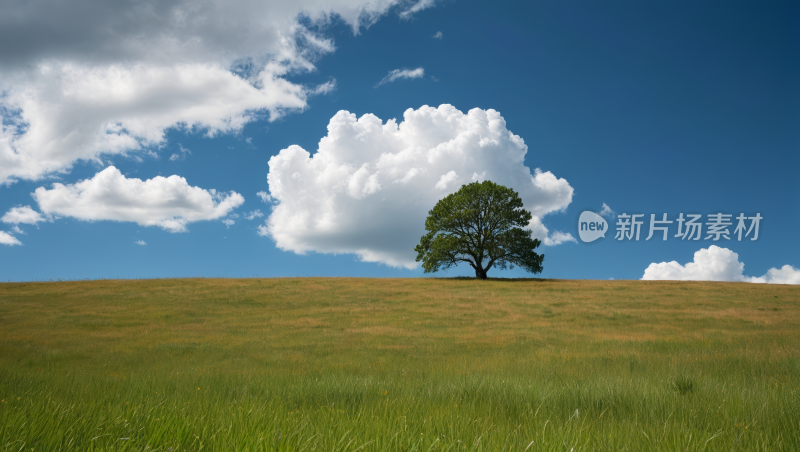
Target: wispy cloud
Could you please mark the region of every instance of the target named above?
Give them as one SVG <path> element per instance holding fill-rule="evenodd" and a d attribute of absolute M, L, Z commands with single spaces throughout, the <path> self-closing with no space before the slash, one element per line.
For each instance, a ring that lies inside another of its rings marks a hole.
<path fill-rule="evenodd" d="M 375 85 L 375 88 L 385 84 L 391 83 L 398 79 L 403 78 L 409 79 L 422 78 L 424 75 L 424 67 L 420 67 L 415 69 L 409 69 L 405 68 L 401 69 L 396 69 L 389 72 L 387 76 L 382 79 L 379 83 Z"/>
<path fill-rule="evenodd" d="M 544 246 L 554 246 L 562 244 L 568 242 L 573 242 L 577 243 L 577 240 L 569 233 L 564 232 L 560 231 L 555 231 L 549 236 L 544 238 Z"/>
<path fill-rule="evenodd" d="M 133 242 L 138 245 L 143 246 L 147 245 L 145 241 L 141 240 L 137 240 L 139 241 Z"/>
<path fill-rule="evenodd" d="M 437 31 L 432 37 L 432 38 L 441 40 L 443 37 L 443 33 L 441 31 Z"/>
<path fill-rule="evenodd" d="M 400 13 L 400 16 L 405 19 L 409 18 L 409 17 L 418 12 L 423 10 L 434 6 L 437 0 L 420 0 L 407 10 Z"/>
<path fill-rule="evenodd" d="M 319 85 L 310 92 L 311 95 L 324 95 L 328 94 L 332 92 L 336 89 L 336 80 L 334 79 Z"/>
<path fill-rule="evenodd" d="M 179 149 L 181 152 L 181 154 L 174 153 L 170 156 L 169 161 L 185 160 L 187 154 L 191 154 L 191 152 L 189 149 L 185 148 L 179 142 Z"/>
<path fill-rule="evenodd" d="M 605 203 L 602 204 L 602 209 L 599 214 L 602 216 L 613 219 L 616 215 L 614 211 L 610 209 L 610 207 Z"/>
<path fill-rule="evenodd" d="M 249 212 L 251 213 L 244 214 L 244 218 L 248 220 L 254 220 L 252 219 L 263 217 L 264 214 L 259 210 L 261 209 L 256 209 L 256 210 Z"/>

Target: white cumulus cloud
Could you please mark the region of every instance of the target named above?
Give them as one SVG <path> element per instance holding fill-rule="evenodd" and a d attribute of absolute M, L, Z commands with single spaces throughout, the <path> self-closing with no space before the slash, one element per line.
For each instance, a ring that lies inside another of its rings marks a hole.
<path fill-rule="evenodd" d="M 329 122 L 327 135 L 321 140 L 317 151 L 313 156 L 299 146 L 290 146 L 270 159 L 268 179 L 271 196 L 275 203 L 273 211 L 258 231 L 259 235 L 272 237 L 280 249 L 294 252 L 353 253 L 365 261 L 412 268 L 416 267 L 414 247 L 424 233 L 424 222 L 428 212 L 443 197 L 458 190 L 461 185 L 472 182 L 473 176 L 513 188 L 519 193 L 524 205 L 534 216 L 529 226 L 537 237 L 546 242 L 548 232 L 540 220 L 545 215 L 565 209 L 571 202 L 573 189 L 565 179 L 535 168 L 533 172 L 523 163 L 528 149 L 523 140 L 509 131 L 502 116 L 495 110 L 472 109 L 466 115 L 451 105 L 442 105 L 437 108 L 425 106 L 406 110 L 403 121 L 399 124 L 393 119 L 386 122 L 371 114 L 360 116 L 341 110 Z M 551 245 L 569 240 L 570 234 L 558 233 L 549 238 Z"/>
<path fill-rule="evenodd" d="M 244 124 L 262 116 L 271 119 L 306 109 L 309 97 L 330 92 L 336 87 L 332 80 L 317 86 L 307 86 L 287 80 L 294 73 L 314 71 L 317 59 L 336 50 L 333 40 L 321 31 L 334 20 L 345 20 L 356 35 L 393 9 L 404 17 L 431 6 L 433 1 L 375 0 L 296 0 L 291 2 L 238 0 L 197 2 L 193 0 L 117 2 L 90 0 L 66 3 L 56 0 L 39 0 L 27 2 L 0 2 L 0 43 L 14 43 L 0 46 L 0 183 L 10 183 L 20 179 L 38 180 L 50 174 L 68 171 L 77 160 L 99 160 L 105 155 L 136 153 L 164 143 L 166 130 L 174 127 L 205 132 L 209 135 L 242 130 Z"/>
<path fill-rule="evenodd" d="M 42 212 L 88 221 L 105 220 L 134 222 L 144 226 L 157 226 L 171 232 L 187 232 L 186 225 L 191 222 L 217 219 L 225 216 L 244 202 L 244 198 L 236 192 L 220 193 L 213 189 L 207 190 L 189 185 L 185 178 L 175 175 L 164 178 L 160 176 L 144 181 L 134 178 L 127 178 L 116 168 L 111 166 L 96 174 L 93 178 L 80 181 L 70 185 L 54 183 L 51 190 L 39 186 L 32 195 Z"/>
<path fill-rule="evenodd" d="M 681 266 L 677 261 L 655 263 L 651 263 L 645 270 L 642 280 L 680 280 L 735 281 L 759 283 L 786 284 L 800 284 L 800 270 L 786 264 L 780 269 L 772 268 L 764 275 L 760 277 L 752 277 L 744 275 L 744 263 L 738 262 L 738 254 L 728 249 L 712 245 L 707 249 L 703 248 L 695 252 L 693 261 Z"/>
<path fill-rule="evenodd" d="M 748 282 L 759 283 L 782 284 L 800 284 L 800 269 L 797 269 L 789 265 L 785 265 L 779 269 L 777 268 L 770 268 L 765 275 L 758 277 L 751 277 Z"/>
<path fill-rule="evenodd" d="M 26 205 L 27 206 L 18 206 L 12 208 L 4 214 L 0 221 L 13 224 L 30 224 L 34 225 L 41 221 L 45 221 L 45 218 L 38 212 L 34 211 L 31 207 Z"/>
<path fill-rule="evenodd" d="M 143 240 L 139 240 L 135 242 L 134 243 L 138 245 L 143 246 L 147 245 L 145 241 Z"/>
<path fill-rule="evenodd" d="M 63 64 L 43 68 L 31 77 L 31 86 L 13 89 L 3 98 L 6 108 L 21 111 L 14 126 L 6 126 L 0 141 L 0 182 L 16 178 L 37 179 L 48 173 L 67 169 L 75 160 L 99 160 L 100 154 L 121 154 L 164 143 L 166 129 L 176 127 L 205 129 L 208 135 L 237 131 L 257 116 L 259 110 L 267 111 L 272 120 L 290 110 L 302 110 L 305 106 L 305 95 L 302 87 L 290 83 L 273 73 L 254 85 L 220 66 L 208 64 L 188 64 L 173 66 L 140 65 L 133 67 L 118 65 L 100 68 Z"/>
<path fill-rule="evenodd" d="M 5 245 L 11 246 L 18 245 L 22 245 L 22 244 L 17 238 L 10 234 L 4 231 L 0 231 L 0 244 Z"/>
<path fill-rule="evenodd" d="M 424 75 L 424 68 L 420 67 L 415 69 L 395 69 L 389 72 L 387 76 L 383 78 L 380 82 L 375 85 L 375 88 L 388 83 L 391 83 L 398 79 L 403 78 L 409 79 L 422 78 Z"/>

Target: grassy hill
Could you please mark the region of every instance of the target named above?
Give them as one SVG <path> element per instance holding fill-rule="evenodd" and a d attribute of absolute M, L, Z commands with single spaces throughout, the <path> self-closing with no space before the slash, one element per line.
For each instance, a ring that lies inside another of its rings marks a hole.
<path fill-rule="evenodd" d="M 346 450 L 350 451 L 507 450 L 529 451 L 643 450 L 800 450 L 800 286 L 700 282 L 423 279 L 282 278 L 278 279 L 199 279 L 22 283 L 0 283 L 0 450 Z"/>

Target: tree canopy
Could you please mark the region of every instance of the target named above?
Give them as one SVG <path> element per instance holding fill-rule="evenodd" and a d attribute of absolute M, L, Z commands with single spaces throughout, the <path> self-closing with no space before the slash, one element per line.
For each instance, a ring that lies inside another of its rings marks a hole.
<path fill-rule="evenodd" d="M 523 209 L 523 204 L 517 192 L 507 187 L 488 181 L 463 185 L 460 190 L 440 200 L 430 212 L 425 223 L 426 233 L 415 248 L 417 253 L 416 261 L 421 262 L 426 274 L 448 269 L 462 262 L 468 263 L 475 271 L 477 278 L 486 279 L 488 270 L 494 267 L 502 269 L 520 267 L 531 273 L 542 272 L 542 263 L 544 256 L 533 252 L 540 244 L 539 240 L 531 237 L 532 231 L 525 229 L 532 217 L 531 213 Z"/>

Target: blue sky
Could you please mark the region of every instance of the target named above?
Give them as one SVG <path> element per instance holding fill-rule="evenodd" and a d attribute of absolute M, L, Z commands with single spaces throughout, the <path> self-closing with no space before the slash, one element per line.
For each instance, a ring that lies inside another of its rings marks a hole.
<path fill-rule="evenodd" d="M 86 7 L 59 28 L 50 26 L 60 13 L 45 5 L 0 7 L 0 17 L 16 16 L 15 26 L 0 19 L 0 48 L 0 167 L 0 216 L 0 280 L 179 277 L 296 276 L 423 277 L 412 253 L 424 224 L 424 212 L 462 183 L 489 178 L 518 190 L 542 223 L 531 226 L 546 244 L 543 277 L 585 279 L 640 279 L 647 270 L 653 279 L 705 279 L 799 283 L 800 163 L 800 29 L 798 5 L 787 2 L 487 2 L 467 1 L 374 2 L 366 7 L 357 0 L 306 1 L 255 7 L 248 3 L 217 4 L 215 11 L 195 10 L 179 1 L 164 7 L 160 21 L 128 11 Z M 713 214 L 762 215 L 758 240 L 680 240 L 674 222 L 668 240 L 645 240 L 651 212 L 675 220 L 679 213 Z M 646 214 L 640 241 L 605 238 L 587 245 L 578 238 L 577 218 L 584 209 L 600 212 L 604 203 L 617 214 Z M 378 157 L 410 147 L 418 150 L 417 158 L 387 166 Z M 379 131 L 390 119 L 406 123 L 393 133 Z M 448 142 L 450 155 L 435 160 L 432 149 Z M 525 272 L 492 270 L 490 276 L 525 277 Z M 327 135 L 326 163 L 314 156 Z M 458 268 L 440 276 L 473 275 L 470 268 Z M 498 131 L 488 125 L 500 115 L 506 124 Z M 438 121 L 462 123 L 451 131 Z M 328 125 L 340 127 L 334 140 Z M 264 216 L 245 219 L 257 209 Z M 484 136 L 495 144 L 478 145 Z M 257 192 L 272 195 L 265 203 Z"/>

